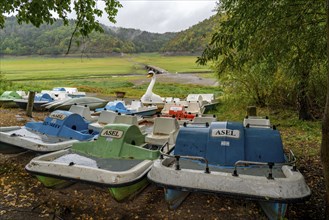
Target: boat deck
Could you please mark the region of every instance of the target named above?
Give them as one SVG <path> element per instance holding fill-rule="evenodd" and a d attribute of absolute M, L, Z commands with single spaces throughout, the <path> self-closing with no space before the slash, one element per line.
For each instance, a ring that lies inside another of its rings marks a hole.
<path fill-rule="evenodd" d="M 240 174 L 256 176 L 268 176 L 270 170 L 268 166 L 251 165 L 249 166 L 238 166 L 237 169 L 237 174 Z M 186 159 L 180 159 L 179 161 L 180 169 L 200 170 L 201 171 L 206 169 L 206 166 L 204 162 L 194 160 Z M 233 174 L 234 170 L 234 166 L 223 166 L 213 165 L 209 164 L 209 171 L 229 173 Z M 284 178 L 285 176 L 281 168 L 281 166 L 276 166 L 272 168 L 272 174 L 273 178 Z M 173 167 L 177 164 L 173 158 L 172 162 L 167 165 L 169 167 Z"/>
<path fill-rule="evenodd" d="M 57 162 L 66 163 L 69 165 L 71 164 L 82 165 L 101 169 L 110 171 L 119 172 L 125 171 L 130 169 L 134 167 L 138 164 L 144 161 L 145 160 L 141 160 L 128 158 L 123 162 L 123 158 L 103 158 L 95 157 L 90 155 L 86 155 L 82 153 L 77 152 L 73 152 L 69 149 L 69 153 L 64 155 L 60 157 L 55 160 Z"/>

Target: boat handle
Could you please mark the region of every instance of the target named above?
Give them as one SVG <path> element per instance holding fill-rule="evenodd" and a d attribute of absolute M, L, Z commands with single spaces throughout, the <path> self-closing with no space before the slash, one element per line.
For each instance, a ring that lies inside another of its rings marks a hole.
<path fill-rule="evenodd" d="M 173 152 L 174 146 L 170 151 L 169 149 L 169 145 L 167 141 L 161 148 L 160 153 L 161 153 L 160 158 L 161 159 L 165 158 L 164 157 L 164 156 L 172 158 L 175 158 L 176 162 L 176 170 L 180 170 L 180 166 L 179 162 L 180 158 L 184 158 L 187 159 L 203 161 L 206 164 L 205 173 L 210 173 L 209 167 L 209 163 L 207 159 L 202 157 L 192 156 L 173 155 L 170 154 L 172 150 Z M 163 150 L 166 146 L 167 148 L 167 152 L 169 153 L 164 153 Z"/>

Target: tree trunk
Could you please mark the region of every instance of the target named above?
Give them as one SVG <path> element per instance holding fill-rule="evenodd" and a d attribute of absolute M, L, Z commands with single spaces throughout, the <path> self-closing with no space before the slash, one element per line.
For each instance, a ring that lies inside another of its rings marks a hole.
<path fill-rule="evenodd" d="M 298 95 L 297 93 L 298 99 L 298 105 L 299 119 L 302 120 L 309 120 L 313 119 L 313 118 L 310 112 L 310 106 L 307 95 L 308 85 L 309 74 L 307 71 L 303 70 L 302 71 L 302 76 L 299 83 L 297 88 L 298 90 Z"/>
<path fill-rule="evenodd" d="M 325 198 L 326 204 L 326 209 L 325 213 L 326 219 L 329 219 L 329 0 L 327 0 L 326 12 L 327 14 L 327 61 L 328 59 L 327 66 L 327 91 L 326 102 L 323 119 L 322 130 L 321 155 L 321 159 L 323 167 L 326 190 Z"/>

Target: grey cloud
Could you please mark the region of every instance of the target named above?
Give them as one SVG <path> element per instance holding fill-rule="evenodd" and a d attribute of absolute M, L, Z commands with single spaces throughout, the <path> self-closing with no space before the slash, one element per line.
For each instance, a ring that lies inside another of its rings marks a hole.
<path fill-rule="evenodd" d="M 100 22 L 110 26 L 133 28 L 147 31 L 160 33 L 169 32 L 177 32 L 186 29 L 216 13 L 214 11 L 216 0 L 196 1 L 181 0 L 177 1 L 172 0 L 162 1 L 148 1 L 142 0 L 144 1 L 129 0 L 131 1 L 121 1 L 123 8 L 120 9 L 116 18 L 117 22 L 116 24 L 109 23 L 105 16 L 100 18 Z M 99 8 L 103 7 L 100 1 Z"/>

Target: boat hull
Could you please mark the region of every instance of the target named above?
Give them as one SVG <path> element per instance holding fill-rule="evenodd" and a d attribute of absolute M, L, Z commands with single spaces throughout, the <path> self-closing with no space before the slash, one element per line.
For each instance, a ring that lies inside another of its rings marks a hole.
<path fill-rule="evenodd" d="M 188 191 L 184 191 L 172 189 L 166 188 L 164 189 L 165 193 L 165 199 L 168 204 L 169 208 L 169 209 L 173 210 L 178 208 L 188 196 L 191 193 Z"/>
<path fill-rule="evenodd" d="M 204 192 L 215 193 L 230 196 L 234 196 L 243 197 L 249 199 L 276 202 L 297 202 L 302 201 L 310 196 L 311 192 L 300 172 L 296 171 L 295 172 L 291 166 L 283 166 L 281 171 L 277 170 L 279 172 L 284 176 L 268 179 L 266 175 L 261 175 L 243 174 L 243 169 L 238 170 L 239 176 L 232 176 L 233 169 L 228 171 L 225 169 L 210 170 L 210 174 L 205 172 L 204 165 L 195 163 L 190 165 L 194 169 L 184 169 L 176 170 L 175 167 L 170 167 L 169 164 L 173 164 L 173 158 L 166 158 L 163 160 L 156 160 L 151 170 L 148 174 L 148 178 L 153 182 L 168 188 Z"/>
<path fill-rule="evenodd" d="M 268 218 L 270 219 L 268 220 L 279 220 L 284 219 L 284 218 L 287 208 L 288 205 L 284 203 L 267 202 L 261 201 L 263 202 L 259 202 L 260 205 L 263 210 Z"/>
<path fill-rule="evenodd" d="M 49 188 L 58 189 L 66 187 L 71 185 L 75 183 L 74 182 L 66 180 L 50 177 L 40 175 L 36 175 L 37 179 L 46 187 Z"/>
<path fill-rule="evenodd" d="M 146 176 L 152 165 L 152 160 L 124 160 L 120 161 L 119 159 L 99 159 L 92 157 L 85 157 L 85 161 L 90 160 L 97 160 L 97 164 L 101 164 L 102 168 L 89 164 L 80 165 L 78 159 L 56 162 L 60 158 L 71 154 L 71 150 L 63 150 L 61 151 L 55 152 L 34 158 L 25 168 L 30 173 L 35 174 L 43 184 L 48 187 L 60 187 L 64 184 L 70 182 L 85 182 L 91 184 L 110 188 L 109 191 L 115 200 L 120 202 L 128 199 L 137 194 L 146 187 L 149 183 Z"/>
<path fill-rule="evenodd" d="M 140 192 L 146 187 L 147 187 L 149 183 L 146 177 L 146 175 L 144 178 L 137 182 L 127 186 L 122 187 L 118 187 L 114 188 L 114 187 L 109 188 L 109 191 L 111 195 L 116 201 L 121 202 L 125 201 L 130 199 L 136 195 Z"/>
<path fill-rule="evenodd" d="M 0 153 L 5 154 L 13 154 L 23 152 L 27 150 L 20 147 L 10 144 L 4 143 L 5 142 L 0 142 Z"/>
<path fill-rule="evenodd" d="M 45 141 L 43 135 L 32 132 L 28 130 L 24 127 L 14 126 L 8 127 L 0 127 L 0 131 L 1 141 L 0 139 L 1 150 L 6 151 L 17 151 L 19 147 L 23 150 L 30 150 L 43 153 L 55 151 L 65 149 L 70 147 L 74 143 L 79 141 L 77 140 L 70 140 L 66 139 L 54 138 L 51 142 Z"/>
<path fill-rule="evenodd" d="M 5 108 L 16 108 L 19 106 L 12 100 L 0 100 L 0 107 Z"/>

